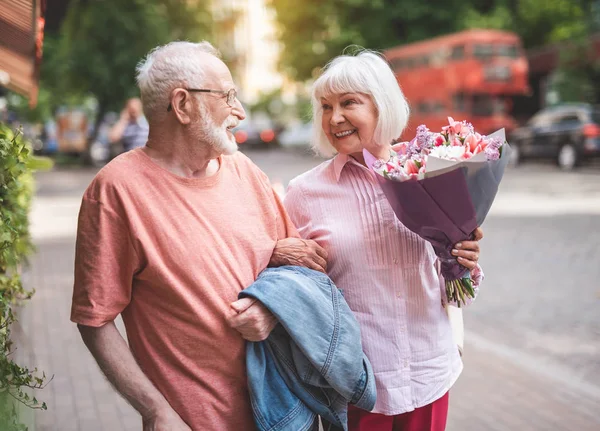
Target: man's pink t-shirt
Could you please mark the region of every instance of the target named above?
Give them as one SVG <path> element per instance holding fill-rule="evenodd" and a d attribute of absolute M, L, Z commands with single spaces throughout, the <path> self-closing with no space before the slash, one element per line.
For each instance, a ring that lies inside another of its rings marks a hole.
<path fill-rule="evenodd" d="M 236 300 L 239 292 L 251 284 L 268 264 L 277 239 L 298 235 L 264 173 L 241 153 L 221 157 L 219 172 L 208 178 L 190 179 L 177 176 L 158 166 L 139 148 L 120 156 L 99 172 L 84 194 L 79 217 L 75 265 L 75 277 L 71 321 L 96 328 L 113 320 L 121 313 L 125 324 L 130 348 L 143 371 L 193 430 L 252 430 L 254 426 L 247 387 L 245 365 L 245 343 L 240 334 L 227 324 L 226 317 L 231 314 L 230 303 Z"/>

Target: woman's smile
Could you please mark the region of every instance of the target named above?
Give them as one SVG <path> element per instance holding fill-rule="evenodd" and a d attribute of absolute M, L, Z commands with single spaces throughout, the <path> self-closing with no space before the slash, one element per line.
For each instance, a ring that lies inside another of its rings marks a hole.
<path fill-rule="evenodd" d="M 335 137 L 339 140 L 349 137 L 357 131 L 356 129 L 349 129 L 351 130 L 347 130 L 340 132 L 333 133 Z"/>

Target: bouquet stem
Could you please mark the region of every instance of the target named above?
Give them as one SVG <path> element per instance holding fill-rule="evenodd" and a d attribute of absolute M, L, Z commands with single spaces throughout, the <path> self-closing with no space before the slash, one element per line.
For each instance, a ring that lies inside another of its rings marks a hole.
<path fill-rule="evenodd" d="M 464 277 L 464 278 L 453 280 L 447 281 L 445 282 L 446 294 L 448 302 L 455 302 L 459 308 L 467 304 L 467 299 L 471 299 L 471 300 L 475 298 L 475 292 L 473 286 L 472 281 L 470 277 Z"/>

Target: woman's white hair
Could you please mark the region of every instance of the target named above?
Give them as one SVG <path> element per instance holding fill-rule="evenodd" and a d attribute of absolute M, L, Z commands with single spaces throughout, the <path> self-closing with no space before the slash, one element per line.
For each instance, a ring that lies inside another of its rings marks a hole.
<path fill-rule="evenodd" d="M 219 51 L 206 41 L 195 43 L 184 41 L 176 41 L 155 48 L 149 52 L 145 58 L 139 62 L 136 68 L 136 79 L 140 91 L 145 116 L 150 120 L 166 113 L 171 91 L 178 87 L 201 87 L 203 83 L 205 65 L 201 56 L 194 54 L 205 53 L 221 58 Z"/>
<path fill-rule="evenodd" d="M 329 62 L 325 67 L 322 74 L 314 83 L 312 94 L 313 122 L 313 134 L 312 147 L 315 152 L 326 157 L 333 156 L 336 152 L 335 148 L 331 145 L 321 126 L 323 112 L 321 98 L 334 94 L 353 93 L 362 93 L 370 96 L 378 112 L 378 119 L 373 138 L 378 142 L 391 142 L 399 138 L 407 124 L 409 116 L 409 106 L 389 65 L 382 55 L 374 51 L 359 49 L 356 53 L 340 55 Z"/>

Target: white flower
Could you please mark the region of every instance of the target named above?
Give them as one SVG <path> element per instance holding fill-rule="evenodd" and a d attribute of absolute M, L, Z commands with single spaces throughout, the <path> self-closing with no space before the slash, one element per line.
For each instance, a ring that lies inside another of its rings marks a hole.
<path fill-rule="evenodd" d="M 431 156 L 437 157 L 442 159 L 451 160 L 463 160 L 465 155 L 466 150 L 464 146 L 451 146 L 444 145 L 432 148 L 429 154 Z"/>

